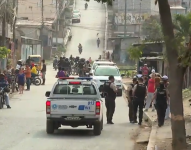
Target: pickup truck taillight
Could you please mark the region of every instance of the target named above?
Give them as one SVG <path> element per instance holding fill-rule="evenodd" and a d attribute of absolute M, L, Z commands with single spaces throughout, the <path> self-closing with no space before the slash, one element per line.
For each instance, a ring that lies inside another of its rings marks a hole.
<path fill-rule="evenodd" d="M 51 103 L 52 102 L 48 101 L 46 103 L 46 114 L 50 114 L 51 108 Z"/>
<path fill-rule="evenodd" d="M 96 115 L 100 115 L 100 111 L 101 105 L 100 101 L 96 101 Z"/>

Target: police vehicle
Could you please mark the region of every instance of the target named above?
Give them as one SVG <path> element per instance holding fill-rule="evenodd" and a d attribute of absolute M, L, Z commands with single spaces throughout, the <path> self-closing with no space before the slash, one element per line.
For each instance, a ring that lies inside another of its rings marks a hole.
<path fill-rule="evenodd" d="M 109 80 L 109 78 L 108 80 L 109 76 L 113 75 L 115 79 L 115 85 L 116 85 L 118 89 L 117 96 L 122 96 L 122 76 L 124 76 L 124 74 L 120 74 L 120 72 L 117 66 L 98 66 L 94 69 L 96 70 L 91 74 L 94 81 L 95 81 L 99 88 L 102 88 L 105 82 Z"/>
<path fill-rule="evenodd" d="M 100 135 L 103 128 L 103 102 L 97 86 L 95 82 L 90 79 L 92 78 L 86 77 L 71 77 L 65 78 L 59 78 L 55 84 L 54 85 L 51 91 L 47 91 L 45 95 L 47 97 L 46 106 L 46 116 L 47 120 L 46 125 L 46 130 L 48 134 L 54 133 L 54 131 L 58 129 L 61 125 L 66 126 L 76 127 L 81 126 L 85 126 L 88 128 L 93 128 L 93 131 L 94 135 Z"/>

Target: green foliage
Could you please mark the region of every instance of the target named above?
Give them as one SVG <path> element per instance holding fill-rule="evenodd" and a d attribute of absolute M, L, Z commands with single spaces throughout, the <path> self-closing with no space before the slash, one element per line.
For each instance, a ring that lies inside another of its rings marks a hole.
<path fill-rule="evenodd" d="M 128 54 L 130 59 L 136 61 L 140 60 L 139 59 L 142 55 L 142 51 L 144 47 L 143 43 L 142 45 L 134 47 L 135 46 L 131 46 L 128 50 L 127 48 L 127 52 Z"/>
<path fill-rule="evenodd" d="M 59 46 L 57 50 L 60 52 L 66 53 L 64 52 L 66 52 L 66 48 L 62 46 Z"/>
<path fill-rule="evenodd" d="M 175 46 L 178 51 L 179 57 L 178 56 L 179 64 L 179 65 L 186 68 L 187 66 L 191 67 L 191 25 L 190 27 L 191 21 L 191 13 L 184 15 L 178 14 L 174 16 L 174 23 L 175 41 L 173 42 L 173 46 Z"/>
<path fill-rule="evenodd" d="M 105 3 L 109 4 L 107 5 L 112 5 L 114 0 L 94 0 L 96 1 L 100 3 L 100 2 Z M 91 0 L 84 0 L 88 2 Z"/>
<path fill-rule="evenodd" d="M 154 42 L 152 41 L 156 42 L 163 41 L 163 37 L 162 28 L 160 22 L 160 18 L 157 16 L 151 16 L 150 18 L 146 19 L 144 23 L 142 25 L 142 33 L 145 37 L 146 35 L 146 40 L 144 41 L 146 41 L 149 42 L 147 41 Z"/>
<path fill-rule="evenodd" d="M 13 2 L 11 1 L 7 3 L 8 4 L 4 3 L 2 5 L 0 11 L 0 20 L 2 20 L 4 16 L 5 12 L 6 14 L 6 19 L 7 23 L 12 24 L 13 24 L 14 13 L 13 6 Z"/>
<path fill-rule="evenodd" d="M 5 47 L 0 47 L 0 59 L 6 58 L 9 53 L 10 55 L 11 50 Z"/>

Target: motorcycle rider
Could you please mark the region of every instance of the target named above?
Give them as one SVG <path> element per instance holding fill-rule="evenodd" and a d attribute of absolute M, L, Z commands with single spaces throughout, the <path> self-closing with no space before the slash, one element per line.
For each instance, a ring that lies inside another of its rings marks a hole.
<path fill-rule="evenodd" d="M 100 43 L 100 39 L 98 37 L 97 42 L 97 47 L 99 48 Z"/>
<path fill-rule="evenodd" d="M 60 57 L 60 59 L 58 63 L 58 67 L 63 67 L 64 61 L 62 57 Z"/>
<path fill-rule="evenodd" d="M 79 42 L 78 50 L 79 48 L 79 52 L 81 55 L 82 51 L 82 46 Z"/>
<path fill-rule="evenodd" d="M 85 3 L 85 9 L 87 9 L 88 5 L 89 4 Z"/>
<path fill-rule="evenodd" d="M 71 70 L 71 65 L 68 58 L 67 59 L 66 57 L 65 62 L 66 67 L 65 67 L 67 72 L 68 72 L 69 75 Z"/>
<path fill-rule="evenodd" d="M 84 74 L 84 69 L 83 71 L 84 65 L 84 59 L 81 58 L 78 64 L 79 70 L 79 76 L 83 76 Z"/>
<path fill-rule="evenodd" d="M 58 64 L 58 60 L 56 55 L 53 61 L 53 68 L 55 68 Z"/>
<path fill-rule="evenodd" d="M 90 62 L 87 60 L 85 63 L 85 69 L 88 73 L 90 70 L 90 66 L 91 68 Z"/>

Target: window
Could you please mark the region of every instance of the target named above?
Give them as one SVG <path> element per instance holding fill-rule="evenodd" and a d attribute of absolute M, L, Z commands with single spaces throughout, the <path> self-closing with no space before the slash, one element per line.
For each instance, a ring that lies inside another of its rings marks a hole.
<path fill-rule="evenodd" d="M 31 57 L 31 61 L 35 63 L 39 63 L 40 61 L 40 57 Z"/>
<path fill-rule="evenodd" d="M 120 76 L 119 70 L 116 68 L 102 67 L 98 67 L 95 71 L 95 76 L 112 76 L 110 75 L 116 76 Z"/>
<path fill-rule="evenodd" d="M 87 84 L 86 86 L 86 84 L 80 85 L 73 85 L 61 84 L 57 84 L 55 88 L 53 94 L 59 94 L 74 95 L 96 95 L 97 93 L 94 86 L 92 85 Z"/>

